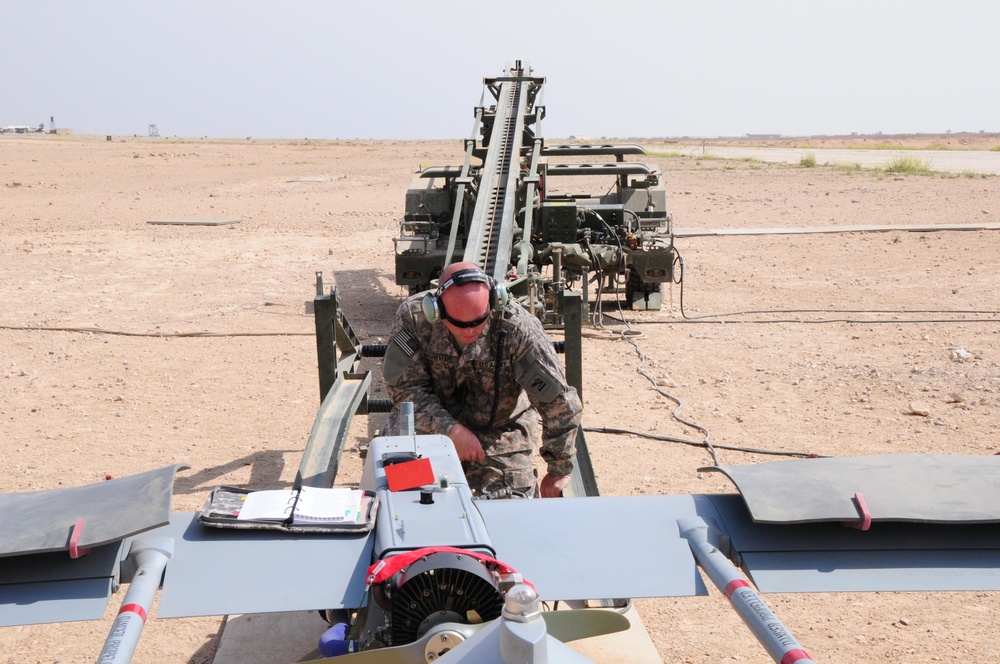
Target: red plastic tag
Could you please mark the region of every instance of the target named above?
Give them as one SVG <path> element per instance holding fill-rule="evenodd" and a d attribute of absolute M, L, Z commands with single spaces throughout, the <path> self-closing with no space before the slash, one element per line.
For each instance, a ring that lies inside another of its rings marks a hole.
<path fill-rule="evenodd" d="M 429 457 L 410 461 L 389 465 L 384 467 L 390 491 L 401 491 L 435 483 L 435 479 Z"/>

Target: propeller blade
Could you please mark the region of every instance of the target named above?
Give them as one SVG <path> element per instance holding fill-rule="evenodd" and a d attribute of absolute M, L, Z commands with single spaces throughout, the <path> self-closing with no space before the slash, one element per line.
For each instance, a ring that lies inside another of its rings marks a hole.
<path fill-rule="evenodd" d="M 602 609 L 575 609 L 567 610 L 547 611 L 542 614 L 549 635 L 564 643 L 580 639 L 623 631 L 631 627 L 628 619 L 623 615 L 615 611 Z"/>
<path fill-rule="evenodd" d="M 298 663 L 306 663 L 311 662 L 315 660 L 322 660 L 322 655 L 317 647 L 312 650 L 297 660 Z"/>
<path fill-rule="evenodd" d="M 424 662 L 424 647 L 419 641 L 407 645 L 392 647 L 378 648 L 326 658 L 314 659 L 309 662 L 321 662 L 349 664 L 412 664 L 416 662 Z"/>
<path fill-rule="evenodd" d="M 450 623 L 441 623 L 428 631 L 424 636 L 412 643 L 399 646 L 378 648 L 326 658 L 314 659 L 309 662 L 326 662 L 342 664 L 410 664 L 426 662 L 427 645 L 432 639 L 435 643 L 434 651 L 439 657 L 443 652 L 458 646 L 489 623 L 470 624 Z"/>
<path fill-rule="evenodd" d="M 548 634 L 562 643 L 627 630 L 630 626 L 628 619 L 617 611 L 598 609 L 575 609 L 544 612 L 542 616 L 545 621 Z M 467 638 L 487 624 L 473 625 L 443 624 L 432 630 L 422 638 L 410 644 L 393 647 L 379 648 L 327 658 L 309 660 L 313 662 L 336 662 L 340 664 L 408 664 L 425 661 L 425 648 L 428 640 L 441 635 L 439 630 L 451 628 L 460 630 Z M 455 642 L 451 646 L 457 646 L 461 642 Z"/>

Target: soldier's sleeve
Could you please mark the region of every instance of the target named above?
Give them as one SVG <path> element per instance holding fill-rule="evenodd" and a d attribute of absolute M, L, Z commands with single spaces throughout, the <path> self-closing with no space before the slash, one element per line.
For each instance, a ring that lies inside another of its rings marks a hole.
<path fill-rule="evenodd" d="M 435 392 L 422 348 L 428 337 L 428 329 L 422 329 L 417 317 L 422 315 L 415 311 L 412 302 L 408 299 L 399 306 L 390 330 L 389 341 L 382 367 L 385 386 L 391 400 L 396 407 L 407 401 L 414 403 L 414 428 L 420 432 L 445 434 L 457 422 L 442 405 Z"/>
<path fill-rule="evenodd" d="M 541 415 L 543 429 L 541 455 L 546 462 L 548 473 L 555 475 L 569 475 L 572 471 L 576 447 L 576 437 L 582 414 L 582 404 L 575 388 L 567 383 L 561 362 L 539 321 L 529 314 L 514 319 L 518 324 L 518 331 L 510 350 L 516 378 L 526 393 L 532 405 Z"/>

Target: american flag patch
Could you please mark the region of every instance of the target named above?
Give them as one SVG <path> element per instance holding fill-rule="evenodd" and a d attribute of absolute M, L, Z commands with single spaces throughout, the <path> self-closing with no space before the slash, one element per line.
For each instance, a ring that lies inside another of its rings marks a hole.
<path fill-rule="evenodd" d="M 401 330 L 391 339 L 409 356 L 413 356 L 418 350 L 417 340 L 405 330 Z"/>

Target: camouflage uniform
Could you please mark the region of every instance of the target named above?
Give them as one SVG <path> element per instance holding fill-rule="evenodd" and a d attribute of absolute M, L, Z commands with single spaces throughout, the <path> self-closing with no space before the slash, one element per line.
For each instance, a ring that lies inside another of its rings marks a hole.
<path fill-rule="evenodd" d="M 537 496 L 538 483 L 533 468 L 533 447 L 539 445 L 550 475 L 570 475 L 582 405 L 574 387 L 567 385 L 560 362 L 539 321 L 514 302 L 493 313 L 478 340 L 459 351 L 443 322 L 431 326 L 421 310 L 422 293 L 407 298 L 400 306 L 394 319 L 383 367 L 386 388 L 395 406 L 388 427 L 395 432 L 400 402 L 413 402 L 415 427 L 418 432 L 444 434 L 458 421 L 473 431 L 483 446 L 485 462 L 462 462 L 469 485 L 475 493 L 495 492 L 506 487 Z M 499 390 L 495 389 L 498 351 L 500 355 Z"/>

